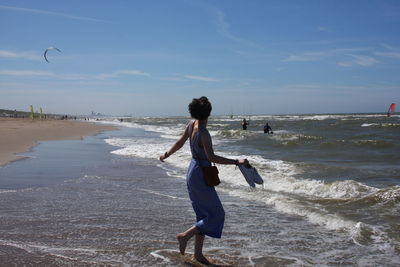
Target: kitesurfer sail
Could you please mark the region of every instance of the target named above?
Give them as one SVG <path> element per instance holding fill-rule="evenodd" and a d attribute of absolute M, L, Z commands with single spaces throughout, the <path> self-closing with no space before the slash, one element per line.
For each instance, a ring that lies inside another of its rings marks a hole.
<path fill-rule="evenodd" d="M 387 114 L 388 117 L 390 117 L 391 113 L 394 113 L 395 107 L 395 103 L 392 103 L 389 107 Z"/>
<path fill-rule="evenodd" d="M 56 51 L 61 52 L 60 49 L 59 49 L 55 47 L 50 47 L 46 49 L 44 53 L 44 57 L 47 62 L 49 62 L 47 58 L 47 52 L 50 50 L 58 50 Z"/>

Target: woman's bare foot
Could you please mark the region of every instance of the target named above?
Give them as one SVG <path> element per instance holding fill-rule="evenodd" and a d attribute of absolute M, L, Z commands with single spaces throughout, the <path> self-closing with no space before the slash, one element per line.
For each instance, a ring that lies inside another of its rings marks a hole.
<path fill-rule="evenodd" d="M 203 256 L 205 255 L 200 254 L 202 255 L 195 255 L 194 258 L 199 262 L 206 265 L 210 264 L 210 262 Z"/>
<path fill-rule="evenodd" d="M 179 233 L 181 234 L 176 235 L 176 237 L 179 243 L 179 249 L 181 254 L 184 255 L 188 240 L 187 236 L 183 233 Z"/>

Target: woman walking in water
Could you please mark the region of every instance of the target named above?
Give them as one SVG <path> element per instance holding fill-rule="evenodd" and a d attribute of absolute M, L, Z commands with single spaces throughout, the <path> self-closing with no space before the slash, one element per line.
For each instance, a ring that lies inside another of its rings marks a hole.
<path fill-rule="evenodd" d="M 181 254 L 185 253 L 187 242 L 195 235 L 195 241 L 194 256 L 196 260 L 204 264 L 210 264 L 204 256 L 202 251 L 205 235 L 215 238 L 220 238 L 224 225 L 225 213 L 216 191 L 214 187 L 210 187 L 205 184 L 202 167 L 211 166 L 211 162 L 222 164 L 229 164 L 233 165 L 248 164 L 247 159 L 229 159 L 214 154 L 211 136 L 206 127 L 212 108 L 211 104 L 205 96 L 193 100 L 189 105 L 189 111 L 193 119 L 187 126 L 184 132 L 180 138 L 171 148 L 168 152 L 159 157 L 163 161 L 181 148 L 189 138 L 192 156 L 187 175 L 187 185 L 188 191 L 196 217 L 196 224 L 183 232 L 178 234 L 176 237 L 179 243 L 179 249 Z"/>

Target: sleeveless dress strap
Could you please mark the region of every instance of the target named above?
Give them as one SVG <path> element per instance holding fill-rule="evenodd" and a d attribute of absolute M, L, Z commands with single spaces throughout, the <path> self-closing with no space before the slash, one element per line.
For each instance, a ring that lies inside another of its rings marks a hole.
<path fill-rule="evenodd" d="M 192 158 L 193 158 L 197 160 L 207 160 L 200 156 L 199 154 L 202 154 L 198 150 L 202 148 L 199 145 L 199 141 L 201 133 L 204 129 L 202 126 L 198 131 L 192 140 L 192 137 L 194 129 L 195 120 L 194 120 L 190 122 L 189 129 L 189 135 L 191 154 L 192 152 Z"/>

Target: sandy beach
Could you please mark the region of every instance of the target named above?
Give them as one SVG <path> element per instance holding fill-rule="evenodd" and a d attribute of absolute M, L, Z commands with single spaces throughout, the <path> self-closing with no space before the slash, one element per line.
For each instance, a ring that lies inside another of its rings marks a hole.
<path fill-rule="evenodd" d="M 36 120 L 17 118 L 0 118 L 0 166 L 5 165 L 10 162 L 24 158 L 15 154 L 29 151 L 38 142 L 48 140 L 69 140 L 80 139 L 85 136 L 95 135 L 103 131 L 116 129 L 115 127 L 107 125 L 100 125 L 88 122 L 71 120 Z"/>

